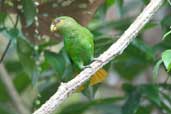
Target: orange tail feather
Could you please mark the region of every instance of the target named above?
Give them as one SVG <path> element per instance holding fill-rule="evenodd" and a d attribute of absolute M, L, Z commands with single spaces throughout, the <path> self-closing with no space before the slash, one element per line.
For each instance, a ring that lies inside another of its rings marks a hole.
<path fill-rule="evenodd" d="M 91 77 L 89 85 L 92 86 L 97 84 L 105 80 L 108 74 L 102 67 L 100 70 L 99 70 Z M 77 90 L 77 92 L 79 92 L 85 89 L 84 85 L 80 86 Z"/>
<path fill-rule="evenodd" d="M 92 86 L 97 84 L 105 80 L 107 76 L 108 73 L 103 69 L 98 70 L 92 77 L 91 76 L 90 83 L 91 87 Z"/>

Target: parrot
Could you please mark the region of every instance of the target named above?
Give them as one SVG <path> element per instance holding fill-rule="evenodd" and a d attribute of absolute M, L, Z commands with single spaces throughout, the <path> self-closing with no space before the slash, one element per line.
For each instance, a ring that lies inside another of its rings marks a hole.
<path fill-rule="evenodd" d="M 65 49 L 67 54 L 73 63 L 79 71 L 80 71 L 87 67 L 87 63 L 88 65 L 91 61 L 95 60 L 94 53 L 94 41 L 93 34 L 85 27 L 84 27 L 77 22 L 74 18 L 67 16 L 62 16 L 55 18 L 52 22 L 49 29 L 53 32 L 56 32 L 64 38 L 64 49 Z M 107 71 L 102 68 L 99 70 L 90 78 L 89 83 L 88 85 L 92 86 L 104 81 L 107 76 Z"/>

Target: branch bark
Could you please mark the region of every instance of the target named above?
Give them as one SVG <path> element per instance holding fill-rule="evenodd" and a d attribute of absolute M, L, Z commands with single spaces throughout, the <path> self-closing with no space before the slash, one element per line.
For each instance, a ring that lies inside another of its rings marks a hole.
<path fill-rule="evenodd" d="M 37 110 L 32 114 L 52 114 L 59 106 L 62 102 L 70 96 L 74 91 L 75 90 L 85 82 L 98 70 L 110 61 L 115 57 L 121 54 L 124 50 L 133 40 L 141 29 L 143 28 L 156 12 L 160 7 L 164 1 L 165 0 L 151 0 L 151 1 L 146 7 L 143 11 L 130 26 L 123 34 L 117 42 L 113 44 L 110 48 L 98 57 L 97 59 L 101 61 L 101 62 L 98 61 L 94 61 L 94 62 L 90 64 L 91 68 L 87 68 L 85 69 L 78 75 L 73 79 L 67 83 L 61 83 L 60 87 L 59 87 L 57 92 L 44 104 Z"/>
<path fill-rule="evenodd" d="M 14 86 L 10 77 L 5 68 L 3 64 L 0 64 L 0 77 L 6 88 L 8 93 L 10 96 L 14 105 L 19 113 L 22 114 L 30 114 L 30 112 L 24 107 L 23 103 L 20 98 L 19 93 L 18 95 L 17 91 Z"/>

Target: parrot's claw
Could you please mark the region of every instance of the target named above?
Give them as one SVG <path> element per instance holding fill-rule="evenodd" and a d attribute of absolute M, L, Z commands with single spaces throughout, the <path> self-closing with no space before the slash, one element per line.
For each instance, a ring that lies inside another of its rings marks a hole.
<path fill-rule="evenodd" d="M 102 63 L 103 63 L 103 61 L 97 58 L 94 58 L 91 60 L 96 61 Z"/>
<path fill-rule="evenodd" d="M 93 68 L 89 65 L 85 65 L 87 66 L 82 66 L 82 69 L 91 68 Z"/>

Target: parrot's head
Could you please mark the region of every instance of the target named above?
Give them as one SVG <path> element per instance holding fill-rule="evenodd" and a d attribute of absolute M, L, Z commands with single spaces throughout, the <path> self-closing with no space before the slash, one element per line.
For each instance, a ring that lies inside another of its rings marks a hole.
<path fill-rule="evenodd" d="M 65 16 L 60 16 L 62 17 L 55 18 L 52 22 L 51 27 L 50 25 L 50 29 L 52 32 L 64 30 L 71 28 L 76 24 L 78 23 L 71 17 Z"/>

